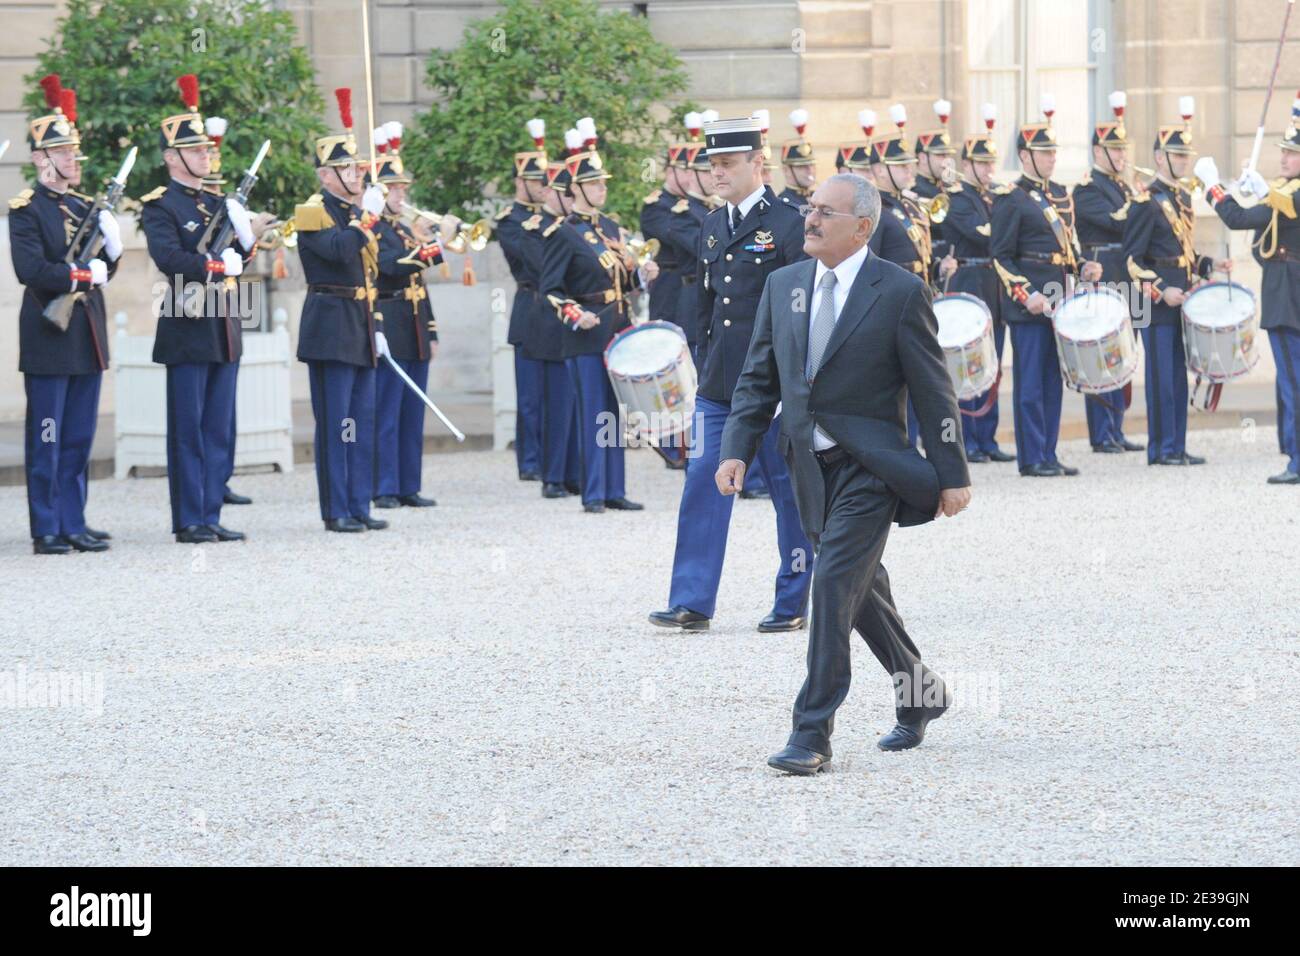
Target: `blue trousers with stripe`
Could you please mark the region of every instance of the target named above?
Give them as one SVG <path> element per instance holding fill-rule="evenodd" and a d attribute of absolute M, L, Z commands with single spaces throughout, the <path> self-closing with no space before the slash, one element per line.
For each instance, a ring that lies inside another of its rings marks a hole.
<path fill-rule="evenodd" d="M 1097 396 L 1084 395 L 1085 409 L 1090 441 L 1095 446 L 1110 443 L 1119 443 L 1123 438 L 1122 430 L 1124 415 L 1124 390 L 1120 388 Z"/>
<path fill-rule="evenodd" d="M 977 417 L 963 414 L 961 418 L 965 448 L 968 455 L 980 452 L 986 453 L 999 450 L 996 437 L 999 420 L 998 404 L 995 400 L 985 415 Z M 1000 364 L 1006 341 L 1006 323 L 999 321 L 994 323 L 994 333 L 996 353 Z M 984 404 L 985 396 L 967 401 L 959 402 L 959 407 L 964 410 L 977 410 Z M 911 421 L 909 417 L 909 429 Z"/>
<path fill-rule="evenodd" d="M 312 404 L 315 420 L 315 464 L 321 515 L 324 520 L 368 516 L 374 487 L 376 368 L 331 361 L 308 362 Z"/>
<path fill-rule="evenodd" d="M 1288 457 L 1288 470 L 1300 474 L 1300 331 L 1288 328 L 1275 328 L 1268 330 L 1269 339 L 1277 369 L 1277 386 L 1279 434 L 1281 449 Z"/>
<path fill-rule="evenodd" d="M 566 362 L 576 395 L 578 442 L 580 452 L 582 498 L 583 504 L 598 503 L 625 497 L 624 452 L 618 422 L 618 405 L 604 365 L 603 355 L 599 353 L 570 357 Z"/>
<path fill-rule="evenodd" d="M 1148 441 L 1147 450 L 1149 462 L 1166 457 L 1181 457 L 1185 452 L 1189 394 L 1187 368 L 1181 327 L 1176 324 L 1149 325 L 1141 329 L 1145 354 L 1145 392 L 1148 420 Z"/>
<path fill-rule="evenodd" d="M 541 431 L 544 384 L 543 362 L 526 356 L 522 348 L 516 345 L 514 352 L 514 361 L 517 413 L 515 446 L 518 472 L 522 474 L 526 473 L 539 474 L 542 468 L 541 457 L 542 436 Z"/>
<path fill-rule="evenodd" d="M 563 361 L 542 361 L 543 397 L 541 409 L 541 472 L 544 481 L 550 483 L 576 482 L 580 481 L 581 467 L 576 418 L 576 393 L 570 373 Z"/>
<path fill-rule="evenodd" d="M 1047 322 L 1009 322 L 1013 353 L 1013 397 L 1014 427 L 1019 469 L 1038 465 L 1058 463 L 1056 448 L 1058 439 L 1063 396 L 1063 385 L 1060 374 L 1053 329 Z"/>
<path fill-rule="evenodd" d="M 66 376 L 26 374 L 24 380 L 27 401 L 25 431 L 25 465 L 30 528 L 32 537 L 78 534 L 86 531 L 84 512 L 87 494 L 88 470 L 96 426 L 102 373 Z"/>
<path fill-rule="evenodd" d="M 677 538 L 669 600 L 669 607 L 682 606 L 711 618 L 714 614 L 727 543 L 728 528 L 735 497 L 719 494 L 714 478 L 719 462 L 722 431 L 731 406 L 697 396 L 689 462 L 679 508 Z M 761 461 L 777 521 L 777 535 L 780 563 L 775 585 L 774 613 L 782 619 L 805 616 L 813 568 L 813 548 L 801 527 L 789 472 L 777 448 L 778 420 L 769 428 L 755 458 Z"/>
<path fill-rule="evenodd" d="M 375 496 L 389 495 L 398 496 L 413 495 L 420 491 L 426 405 L 388 365 L 386 360 L 381 360 L 376 369 L 375 428 Z M 429 360 L 398 360 L 397 364 L 423 391 L 426 387 L 429 371 Z"/>
<path fill-rule="evenodd" d="M 226 479 L 222 492 L 230 493 L 229 483 L 233 475 L 237 437 L 237 400 L 238 390 L 236 384 L 236 399 L 231 405 L 230 435 L 229 442 L 230 455 L 226 473 Z M 238 378 L 239 360 L 234 361 L 236 373 L 236 382 Z"/>
<path fill-rule="evenodd" d="M 233 451 L 231 424 L 233 419 L 238 367 L 232 363 L 207 362 L 167 365 L 167 461 L 173 533 L 190 526 L 218 524 Z"/>

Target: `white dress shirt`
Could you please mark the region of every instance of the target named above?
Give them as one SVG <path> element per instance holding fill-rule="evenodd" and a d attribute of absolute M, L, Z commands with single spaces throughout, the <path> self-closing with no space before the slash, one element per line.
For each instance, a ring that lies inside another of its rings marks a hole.
<path fill-rule="evenodd" d="M 740 219 L 743 220 L 748 214 L 751 209 L 764 197 L 766 189 L 765 185 L 760 185 L 757 189 L 746 197 L 738 206 L 728 202 L 728 221 L 730 222 L 732 218 L 732 211 L 738 208 Z"/>
<path fill-rule="evenodd" d="M 828 271 L 834 271 L 837 280 L 832 291 L 833 298 L 834 318 L 837 323 L 853 284 L 869 253 L 869 247 L 864 244 L 860 250 L 841 262 L 832 270 L 819 261 L 816 266 L 813 286 L 814 292 L 809 311 L 809 339 L 811 340 L 812 323 L 818 312 L 824 292 L 820 285 L 823 277 Z M 815 426 L 813 438 L 814 451 L 824 451 L 834 447 L 836 443 L 819 428 Z"/>

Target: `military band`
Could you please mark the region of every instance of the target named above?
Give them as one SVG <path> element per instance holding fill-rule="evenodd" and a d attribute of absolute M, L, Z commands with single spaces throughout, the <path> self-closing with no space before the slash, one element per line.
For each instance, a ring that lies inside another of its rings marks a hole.
<path fill-rule="evenodd" d="M 1091 169 L 1072 190 L 1056 181 L 1055 103 L 1044 96 L 1043 117 L 1014 131 L 1020 177 L 999 186 L 995 109 L 987 103 L 979 116 L 985 129 L 955 140 L 950 100 L 933 102 L 936 124 L 909 138 L 902 103 L 889 108 L 893 131 L 878 135 L 874 110 L 856 114 L 864 138 L 837 146 L 834 166 L 873 181 L 883 205 L 870 250 L 924 279 L 932 294 L 965 293 L 987 306 L 999 368 L 1008 331 L 1013 345 L 1015 458 L 998 448 L 998 387 L 959 404 L 968 461 L 1017 461 L 1022 476 L 1077 475 L 1057 457 L 1063 387 L 1054 314 L 1063 299 L 1094 282 L 1134 285 L 1145 299 L 1131 317 L 1144 345 L 1148 462 L 1157 465 L 1201 464 L 1186 448 L 1189 392 L 1182 305 L 1202 283 L 1232 263 L 1196 252 L 1192 192 L 1198 188 L 1228 229 L 1251 231 L 1253 256 L 1263 269 L 1262 319 L 1277 368 L 1278 442 L 1287 464 L 1269 483 L 1300 485 L 1300 226 L 1294 198 L 1300 187 L 1300 99 L 1279 148 L 1281 176 L 1269 182 L 1252 169 L 1226 184 L 1209 156 L 1193 165 L 1192 99 L 1180 99 L 1181 124 L 1159 126 L 1153 146 L 1154 179 L 1132 185 L 1125 93 L 1115 90 L 1091 134 Z M 664 457 L 686 468 L 668 609 L 650 616 L 659 625 L 703 629 L 714 615 L 732 501 L 714 493 L 711 463 L 748 345 L 754 309 L 770 272 L 803 257 L 803 209 L 818 181 L 807 109 L 788 115 L 793 138 L 775 136 L 767 109 L 722 122 L 714 111 L 685 114 L 686 136 L 667 144 L 662 182 L 643 199 L 639 232 L 658 243 L 657 261 L 645 262 L 630 252 L 627 231 L 603 211 L 608 174 L 590 117 L 565 134 L 565 156 L 549 159 L 542 119 L 524 124 L 534 148 L 514 152 L 514 196 L 495 218 L 494 229 L 516 285 L 506 339 L 514 350 L 517 473 L 549 499 L 579 495 L 586 513 L 642 508 L 627 498 L 621 412 L 602 358 L 608 344 L 634 322 L 638 291 L 648 291 L 648 318 L 680 327 L 700 376 L 690 456 Z M 369 175 L 352 130 L 350 90 L 337 90 L 342 128 L 314 143 L 319 193 L 297 206 L 293 222 L 307 287 L 296 354 L 309 368 L 320 515 L 331 532 L 383 529 L 370 509 L 434 505 L 421 491 L 425 395 L 439 340 L 425 277 L 457 230 L 455 218 L 426 215 L 409 204 L 413 179 L 402 160 L 400 123 L 375 129 L 378 157 Z M 25 289 L 19 319 L 20 362 L 27 398 L 26 474 L 33 550 L 42 554 L 108 550 L 108 535 L 85 526 L 87 477 L 108 345 L 103 287 L 116 273 L 123 242 L 113 213 L 82 192 L 75 95 L 52 76 L 42 80 L 47 107 L 28 124 L 36 182 L 10 201 L 9 233 L 15 270 Z M 222 152 L 228 121 L 200 113 L 198 78 L 179 78 L 182 109 L 161 121 L 159 144 L 168 184 L 141 197 L 141 225 L 155 266 L 180 280 L 162 303 L 152 356 L 166 368 L 167 451 L 171 530 L 180 543 L 235 541 L 244 537 L 222 524 L 222 505 L 249 502 L 229 488 L 236 440 L 235 400 L 242 347 L 238 281 L 273 222 L 227 191 Z M 774 428 L 748 477 L 749 494 L 765 478 L 776 511 L 781 552 L 773 607 L 761 630 L 802 627 L 808 595 L 807 555 Z M 1084 395 L 1090 445 L 1097 454 L 1144 449 L 1123 435 L 1128 386 Z M 78 229 L 94 223 L 94 254 L 78 258 Z M 50 303 L 67 297 L 63 327 L 50 321 Z"/>

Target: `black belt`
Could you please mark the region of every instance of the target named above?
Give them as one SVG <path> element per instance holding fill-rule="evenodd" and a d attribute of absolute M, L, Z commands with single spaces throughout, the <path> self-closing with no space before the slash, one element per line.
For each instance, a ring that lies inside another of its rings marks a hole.
<path fill-rule="evenodd" d="M 689 286 L 695 284 L 697 281 L 697 276 L 694 272 L 689 274 L 683 274 L 681 278 L 682 284 L 684 286 Z"/>
<path fill-rule="evenodd" d="M 377 301 L 384 301 L 401 300 L 407 298 L 406 289 L 392 291 L 381 291 L 377 293 Z"/>
<path fill-rule="evenodd" d="M 351 299 L 362 300 L 366 299 L 366 292 L 364 287 L 358 287 L 327 285 L 310 284 L 307 291 L 311 293 L 335 296 Z"/>
<path fill-rule="evenodd" d="M 1065 255 L 1060 252 L 1048 252 L 1026 251 L 1019 253 L 1019 257 L 1031 261 L 1042 262 L 1060 266 L 1066 266 Z"/>
<path fill-rule="evenodd" d="M 988 267 L 992 265 L 993 261 L 992 257 L 974 257 L 972 258 L 957 258 L 958 267 Z"/>
<path fill-rule="evenodd" d="M 1286 247 L 1278 247 L 1275 251 L 1272 256 L 1267 257 L 1266 261 L 1275 261 L 1300 262 L 1300 255 L 1287 249 Z"/>
<path fill-rule="evenodd" d="M 1188 264 L 1184 256 L 1178 256 L 1176 257 L 1149 257 L 1150 264 L 1157 267 L 1177 267 L 1186 268 Z"/>
<path fill-rule="evenodd" d="M 835 464 L 847 457 L 849 453 L 840 445 L 836 445 L 831 448 L 823 451 L 814 451 L 815 456 L 822 466 L 830 466 Z"/>

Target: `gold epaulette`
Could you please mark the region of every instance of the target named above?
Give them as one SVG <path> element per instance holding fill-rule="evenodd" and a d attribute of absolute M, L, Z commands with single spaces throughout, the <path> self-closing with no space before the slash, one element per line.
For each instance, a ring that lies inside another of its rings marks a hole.
<path fill-rule="evenodd" d="M 661 190 L 657 189 L 645 197 L 643 201 L 646 206 L 657 202 L 662 194 Z"/>
<path fill-rule="evenodd" d="M 513 206 L 505 206 L 493 216 L 494 221 L 501 221 L 507 218 L 510 214 L 512 210 Z"/>
<path fill-rule="evenodd" d="M 688 198 L 682 198 L 671 207 L 671 212 L 675 214 L 679 214 L 687 212 L 690 208 L 690 204 Z"/>
<path fill-rule="evenodd" d="M 166 193 L 166 186 L 160 186 L 146 194 L 140 198 L 140 202 L 145 203 L 154 201 L 160 198 Z"/>
<path fill-rule="evenodd" d="M 976 232 L 982 236 L 987 237 L 991 237 L 991 223 L 986 223 L 976 227 Z"/>
<path fill-rule="evenodd" d="M 1110 214 L 1110 218 L 1115 221 L 1125 221 L 1127 218 L 1127 214 L 1132 198 L 1130 197 L 1124 204 L 1124 205 Z"/>
<path fill-rule="evenodd" d="M 16 196 L 9 200 L 9 209 L 14 210 L 28 206 L 34 193 L 32 189 L 28 188 L 23 190 Z"/>
<path fill-rule="evenodd" d="M 608 218 L 612 220 L 615 224 L 621 225 L 621 220 L 620 216 L 616 213 L 610 213 L 606 214 Z"/>
<path fill-rule="evenodd" d="M 319 231 L 333 226 L 334 222 L 328 211 L 323 204 L 323 198 L 321 194 L 314 194 L 305 203 L 296 205 L 293 222 L 297 232 L 310 232 Z"/>
<path fill-rule="evenodd" d="M 522 223 L 522 228 L 527 231 L 532 231 L 537 229 L 541 224 L 543 218 L 540 213 L 535 213 Z"/>
<path fill-rule="evenodd" d="M 1265 204 L 1291 219 L 1297 218 L 1294 197 L 1295 192 L 1300 186 L 1300 179 L 1290 179 L 1282 178 L 1271 184 L 1270 192 L 1264 200 Z"/>
<path fill-rule="evenodd" d="M 1072 188 L 1077 188 L 1081 186 L 1086 186 L 1091 185 L 1092 179 L 1091 170 L 1083 176 L 1083 178 Z"/>
<path fill-rule="evenodd" d="M 69 189 L 68 193 L 73 196 L 82 200 L 88 203 L 93 203 L 94 199 L 92 196 L 81 193 L 75 190 Z"/>
<path fill-rule="evenodd" d="M 556 231 L 561 224 L 562 220 L 558 217 L 541 233 L 544 238 L 548 237 Z"/>
<path fill-rule="evenodd" d="M 1015 188 L 1014 184 L 1000 184 L 1000 185 L 992 187 L 989 191 L 997 195 L 1006 195 L 1012 192 Z"/>

